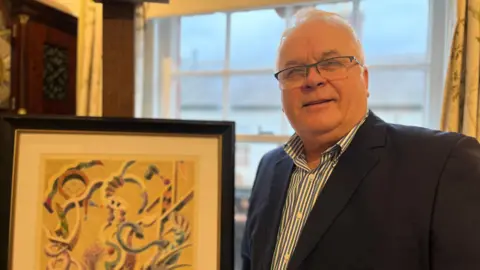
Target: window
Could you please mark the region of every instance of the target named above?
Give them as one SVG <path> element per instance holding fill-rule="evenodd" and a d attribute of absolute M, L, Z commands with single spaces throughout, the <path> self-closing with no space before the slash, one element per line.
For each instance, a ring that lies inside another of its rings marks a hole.
<path fill-rule="evenodd" d="M 277 46 L 282 32 L 291 23 L 291 15 L 303 6 L 294 5 L 266 9 L 217 13 L 153 20 L 148 23 L 145 40 L 147 49 L 145 58 L 145 79 L 143 117 L 169 117 L 187 119 L 235 120 L 237 125 L 236 178 L 236 248 L 240 245 L 250 189 L 253 182 L 258 163 L 263 154 L 285 142 L 293 131 L 281 110 L 280 92 L 273 76 Z M 380 116 L 390 122 L 437 128 L 439 122 L 445 66 L 449 51 L 449 42 L 453 12 L 448 7 L 449 0 L 330 0 L 309 4 L 324 10 L 338 13 L 351 22 L 362 42 L 370 74 L 369 87 L 371 94 L 369 100 L 370 107 Z M 237 269 L 240 269 L 239 250 L 236 251 Z"/>

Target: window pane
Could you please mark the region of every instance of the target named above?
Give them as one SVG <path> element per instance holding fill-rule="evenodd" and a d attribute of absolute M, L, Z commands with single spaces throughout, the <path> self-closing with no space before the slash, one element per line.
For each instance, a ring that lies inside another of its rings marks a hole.
<path fill-rule="evenodd" d="M 253 184 L 258 164 L 262 156 L 271 150 L 279 146 L 279 144 L 275 143 L 266 143 L 244 142 L 237 142 L 236 146 L 236 150 L 235 183 L 236 187 L 246 187 L 250 188 Z"/>
<path fill-rule="evenodd" d="M 235 270 L 239 270 L 242 269 L 240 252 L 241 250 L 241 242 L 244 232 L 246 216 L 248 208 L 248 201 L 259 162 L 262 156 L 279 145 L 271 143 L 254 143 L 238 142 L 236 145 L 236 149 L 235 186 L 235 249 Z"/>
<path fill-rule="evenodd" d="M 223 78 L 220 76 L 181 76 L 178 81 L 177 92 L 179 95 L 180 113 L 182 119 L 189 119 L 222 120 L 222 100 Z"/>
<path fill-rule="evenodd" d="M 282 116 L 284 117 L 284 121 L 286 124 L 286 130 L 285 135 L 291 136 L 292 135 L 296 132 L 295 131 L 289 122 L 289 121 L 285 114 Z"/>
<path fill-rule="evenodd" d="M 397 115 L 396 123 L 407 125 L 422 126 L 424 126 L 424 111 L 425 110 L 422 109 L 418 110 L 414 110 L 407 112 L 400 111 Z"/>
<path fill-rule="evenodd" d="M 330 3 L 320 4 L 316 6 L 317 9 L 329 12 L 337 13 L 338 14 L 344 18 L 349 21 L 350 24 L 353 24 L 353 18 L 352 14 L 353 8 L 353 3 L 351 2 L 340 2 L 338 3 Z"/>
<path fill-rule="evenodd" d="M 229 86 L 232 106 L 246 106 L 248 105 L 253 106 L 270 107 L 281 108 L 281 93 L 279 89 L 278 83 L 272 74 L 266 73 L 267 74 L 249 75 L 235 75 L 230 77 L 230 82 Z"/>
<path fill-rule="evenodd" d="M 429 22 L 429 0 L 362 0 L 360 7 L 361 35 L 366 57 L 366 61 L 370 64 L 393 63 L 409 63 L 426 61 L 427 57 L 428 26 Z"/>
<path fill-rule="evenodd" d="M 236 12 L 231 15 L 231 43 L 230 64 L 232 69 L 274 68 L 277 49 L 280 39 L 282 33 L 285 28 L 285 21 L 272 9 L 260 10 L 242 12 Z"/>
<path fill-rule="evenodd" d="M 236 132 L 239 134 L 267 134 L 278 135 L 282 134 L 282 113 L 281 109 L 275 110 L 267 110 L 259 108 L 247 108 L 236 109 L 232 108 L 229 116 L 229 120 L 236 122 Z"/>
<path fill-rule="evenodd" d="M 229 118 L 236 122 L 236 130 L 238 134 L 254 134 L 265 133 L 282 134 L 282 127 L 281 94 L 276 81 L 272 74 L 268 74 L 250 75 L 242 75 L 232 76 L 229 81 L 230 101 L 230 109 Z"/>
<path fill-rule="evenodd" d="M 426 92 L 426 72 L 422 70 L 399 69 L 393 70 L 382 69 L 378 68 L 369 70 L 369 90 L 370 92 L 369 103 L 375 105 L 389 106 L 394 105 L 408 106 L 424 104 Z"/>
<path fill-rule="evenodd" d="M 185 70 L 216 70 L 224 68 L 225 58 L 226 30 L 226 14 L 222 13 L 216 13 L 212 14 L 181 17 L 180 57 L 180 69 Z"/>

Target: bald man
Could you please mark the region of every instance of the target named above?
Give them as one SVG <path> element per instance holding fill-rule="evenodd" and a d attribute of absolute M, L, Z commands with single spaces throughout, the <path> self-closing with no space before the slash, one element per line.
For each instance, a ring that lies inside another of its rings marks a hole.
<path fill-rule="evenodd" d="M 364 62 L 362 47 L 350 25 L 337 15 L 315 10 L 304 10 L 298 14 L 296 24 L 284 34 L 279 47 L 276 78 L 280 85 L 283 110 L 296 132 L 285 145 L 265 154 L 260 162 L 252 191 L 248 216 L 242 246 L 243 270 L 331 270 L 335 269 L 350 270 L 480 270 L 480 146 L 477 140 L 460 134 L 435 131 L 422 128 L 389 124 L 380 119 L 368 107 L 368 70 Z"/>

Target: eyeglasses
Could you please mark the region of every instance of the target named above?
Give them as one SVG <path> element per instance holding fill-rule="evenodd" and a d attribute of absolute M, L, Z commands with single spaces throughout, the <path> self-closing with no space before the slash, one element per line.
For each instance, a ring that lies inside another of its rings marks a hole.
<path fill-rule="evenodd" d="M 298 87 L 304 84 L 307 77 L 311 68 L 315 67 L 317 72 L 323 77 L 328 80 L 335 80 L 346 79 L 348 76 L 348 69 L 354 65 L 358 64 L 364 66 L 353 56 L 340 56 L 323 60 L 319 62 L 313 64 L 291 67 L 282 70 L 274 74 L 275 77 L 283 87 L 291 88 L 294 87 Z"/>

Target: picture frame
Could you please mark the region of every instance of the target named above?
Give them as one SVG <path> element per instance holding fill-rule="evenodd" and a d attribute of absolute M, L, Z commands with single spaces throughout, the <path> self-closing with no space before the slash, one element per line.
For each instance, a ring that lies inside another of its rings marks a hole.
<path fill-rule="evenodd" d="M 233 270 L 234 261 L 234 178 L 235 126 L 233 122 L 180 120 L 53 116 L 0 115 L 0 196 L 2 220 L 0 268 L 13 270 L 36 269 L 93 269 L 186 269 Z M 54 268 L 68 266 L 72 268 Z"/>

